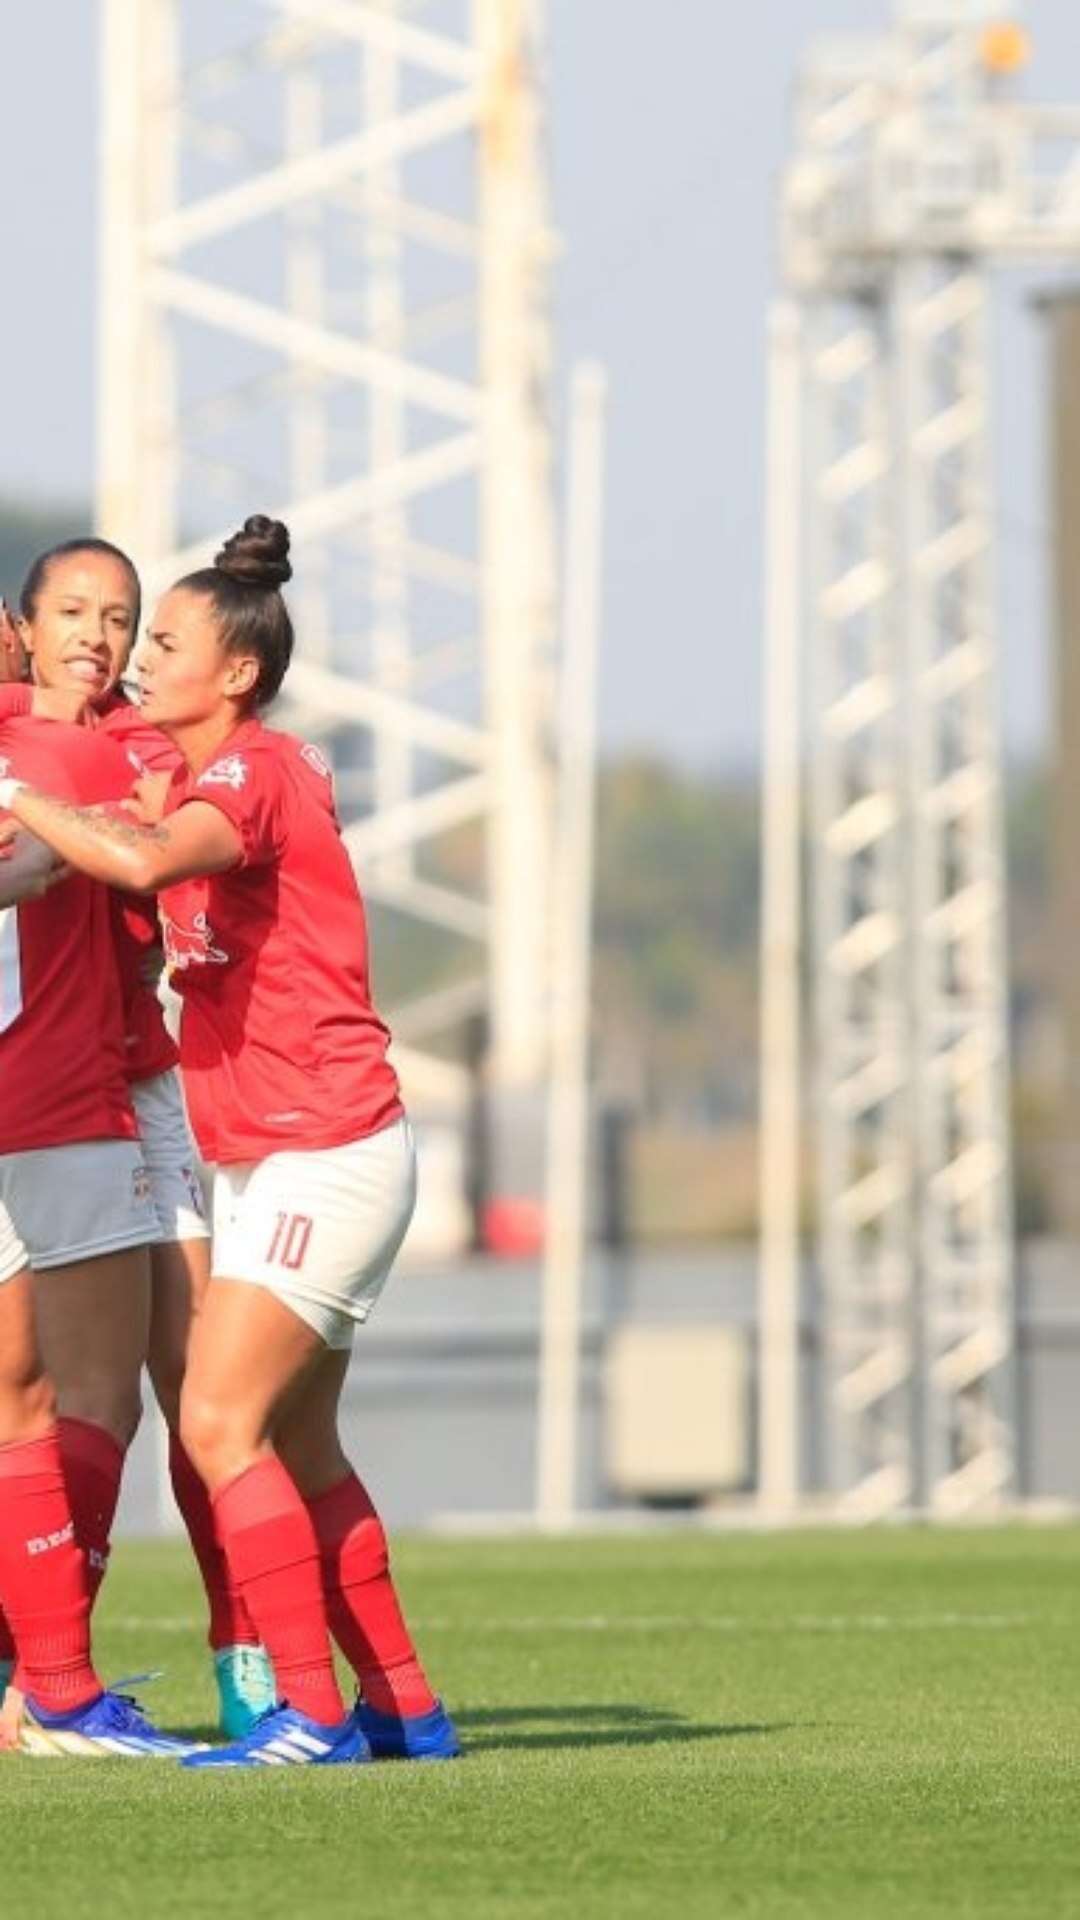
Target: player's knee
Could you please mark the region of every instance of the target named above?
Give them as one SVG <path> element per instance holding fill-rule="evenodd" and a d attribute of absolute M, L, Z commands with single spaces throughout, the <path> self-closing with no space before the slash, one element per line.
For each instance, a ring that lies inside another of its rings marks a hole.
<path fill-rule="evenodd" d="M 61 1415 L 102 1428 L 111 1435 L 125 1452 L 134 1440 L 142 1416 L 142 1399 L 138 1383 L 89 1378 L 75 1385 L 64 1385 L 59 1396 L 59 1410 Z"/>
<path fill-rule="evenodd" d="M 201 1477 L 212 1487 L 230 1474 L 245 1459 L 251 1444 L 246 1425 L 237 1409 L 210 1396 L 185 1388 L 180 1398 L 179 1427 L 181 1442 Z"/>

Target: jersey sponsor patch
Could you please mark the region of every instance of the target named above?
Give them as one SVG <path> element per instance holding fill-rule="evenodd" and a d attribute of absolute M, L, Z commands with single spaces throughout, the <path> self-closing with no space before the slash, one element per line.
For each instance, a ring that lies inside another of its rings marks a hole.
<path fill-rule="evenodd" d="M 312 770 L 329 782 L 332 778 L 332 769 L 326 756 L 318 746 L 308 743 L 301 748 L 300 757 Z"/>
<path fill-rule="evenodd" d="M 224 785 L 237 792 L 243 789 L 248 777 L 248 764 L 242 756 L 234 754 L 215 762 L 201 774 L 196 782 L 196 788 L 213 785 Z"/>
<path fill-rule="evenodd" d="M 197 912 L 186 927 L 166 915 L 163 920 L 163 939 L 167 970 L 182 972 L 192 966 L 215 965 L 228 965 L 230 956 L 216 944 L 216 937 L 205 912 Z"/>

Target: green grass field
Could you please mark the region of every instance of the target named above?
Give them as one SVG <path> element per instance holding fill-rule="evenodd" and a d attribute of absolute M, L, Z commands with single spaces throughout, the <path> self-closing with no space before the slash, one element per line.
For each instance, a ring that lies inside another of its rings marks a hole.
<path fill-rule="evenodd" d="M 748 1916 L 845 1920 L 1080 1916 L 1080 1531 L 1011 1529 L 1004 1532 L 803 1534 L 777 1537 L 671 1534 L 563 1541 L 402 1541 L 396 1563 L 423 1650 L 469 1745 L 460 1764 L 189 1776 L 166 1763 L 0 1760 L 0 1911 L 24 1920 L 91 1914 L 113 1920 L 235 1916 L 522 1916 Z M 120 1545 L 100 1615 L 99 1662 L 110 1675 L 161 1664 L 168 1673 L 146 1696 L 156 1718 L 171 1727 L 204 1727 L 213 1707 L 195 1584 L 183 1548 Z"/>

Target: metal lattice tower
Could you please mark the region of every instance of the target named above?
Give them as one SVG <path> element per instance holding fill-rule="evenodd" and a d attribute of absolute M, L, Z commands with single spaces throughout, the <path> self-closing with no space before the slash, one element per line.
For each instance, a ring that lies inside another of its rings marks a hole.
<path fill-rule="evenodd" d="M 454 1097 L 461 1075 L 439 1042 L 469 1011 L 489 1012 L 496 1084 L 535 1085 L 544 1057 L 554 584 L 549 479 L 547 266 L 550 255 L 540 123 L 542 0 L 245 0 L 105 0 L 98 525 L 136 556 L 151 592 L 211 555 L 221 534 L 255 508 L 279 514 L 293 530 L 298 651 L 282 721 L 322 739 L 334 761 L 349 843 L 369 897 L 443 941 L 433 983 L 397 1013 L 414 1089 Z M 485 883 L 475 885 L 478 833 L 485 843 Z"/>
<path fill-rule="evenodd" d="M 1020 29 L 998 25 L 980 3 L 902 4 L 886 38 L 815 47 L 800 80 L 796 147 L 783 198 L 786 297 L 773 320 L 772 381 L 791 405 L 773 415 L 771 562 L 769 671 L 794 688 L 801 654 L 811 796 L 806 812 L 813 911 L 815 1097 L 829 1483 L 846 1510 L 871 1516 L 914 1505 L 942 1515 L 991 1507 L 1009 1490 L 1013 1472 L 1011 1365 L 1013 1319 L 1001 763 L 998 735 L 987 297 L 988 269 L 1003 262 L 1080 259 L 1080 111 L 1036 107 L 1015 98 L 1009 78 L 1026 53 Z M 795 1425 L 782 1400 L 793 1393 L 796 1312 L 794 1207 L 782 1188 L 797 1183 L 793 1085 L 799 1072 L 795 1003 L 800 746 L 791 717 L 772 703 L 765 952 L 767 958 L 763 1498 L 779 1512 L 798 1492 Z"/>

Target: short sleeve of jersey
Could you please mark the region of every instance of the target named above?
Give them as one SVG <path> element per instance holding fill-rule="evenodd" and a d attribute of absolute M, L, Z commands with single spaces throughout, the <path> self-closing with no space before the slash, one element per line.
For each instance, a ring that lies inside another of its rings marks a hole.
<path fill-rule="evenodd" d="M 242 846 L 241 865 L 246 867 L 264 865 L 278 857 L 286 837 L 287 790 L 279 767 L 269 754 L 258 752 L 233 752 L 211 763 L 190 785 L 181 804 L 197 800 L 212 804 L 230 820 L 240 835 Z"/>

